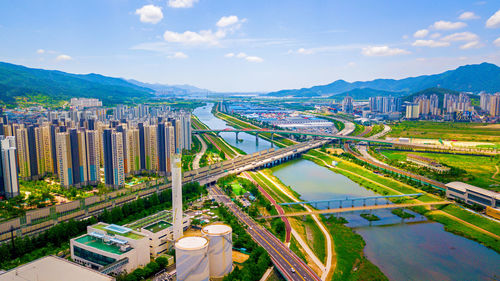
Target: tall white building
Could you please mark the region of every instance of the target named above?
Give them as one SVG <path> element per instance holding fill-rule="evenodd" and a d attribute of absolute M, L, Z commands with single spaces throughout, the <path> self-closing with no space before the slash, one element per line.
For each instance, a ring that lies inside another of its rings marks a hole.
<path fill-rule="evenodd" d="M 11 198 L 19 195 L 19 185 L 17 169 L 16 152 L 16 148 L 15 137 L 11 136 L 5 138 L 1 135 L 0 138 L 0 194 L 8 198 Z"/>

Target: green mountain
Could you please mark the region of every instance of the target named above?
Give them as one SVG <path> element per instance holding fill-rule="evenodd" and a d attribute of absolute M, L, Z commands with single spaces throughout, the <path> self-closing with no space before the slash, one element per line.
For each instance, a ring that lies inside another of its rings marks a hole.
<path fill-rule="evenodd" d="M 491 93 L 500 91 L 500 67 L 489 63 L 483 63 L 481 64 L 461 66 L 454 70 L 451 70 L 438 74 L 413 77 L 397 80 L 393 79 L 378 79 L 370 81 L 347 82 L 343 80 L 338 80 L 330 84 L 293 90 L 283 90 L 269 93 L 266 95 L 279 97 L 286 96 L 302 97 L 304 94 L 309 95 L 312 93 L 329 96 L 346 92 L 356 89 L 371 88 L 369 89 L 380 90 L 390 92 L 404 92 L 408 94 L 435 87 L 450 89 L 457 91 L 474 92 L 486 91 Z"/>
<path fill-rule="evenodd" d="M 415 97 L 424 95 L 429 97 L 430 95 L 434 94 L 438 95 L 439 105 L 442 106 L 444 98 L 444 94 L 449 94 L 459 96 L 460 92 L 448 89 L 442 88 L 433 87 L 433 88 L 426 89 L 412 94 L 407 96 L 403 98 L 403 101 L 406 101 L 413 102 L 413 101 Z"/>
<path fill-rule="evenodd" d="M 104 76 L 97 74 L 87 74 L 83 75 L 67 73 L 59 71 L 47 70 L 30 68 L 18 65 L 0 62 L 0 102 L 9 105 L 16 105 L 22 100 L 43 100 L 49 102 L 68 100 L 73 97 L 99 98 L 106 105 L 130 102 L 136 100 L 146 99 L 152 96 L 153 90 L 130 83 L 123 79 Z"/>
<path fill-rule="evenodd" d="M 370 97 L 383 96 L 387 96 L 391 95 L 395 97 L 399 97 L 408 94 L 404 92 L 393 92 L 368 88 L 357 88 L 359 89 L 355 89 L 351 90 L 338 94 L 330 96 L 330 98 L 334 98 L 338 100 L 342 99 L 346 96 L 348 95 L 356 99 L 362 100 L 363 99 L 369 99 Z"/>

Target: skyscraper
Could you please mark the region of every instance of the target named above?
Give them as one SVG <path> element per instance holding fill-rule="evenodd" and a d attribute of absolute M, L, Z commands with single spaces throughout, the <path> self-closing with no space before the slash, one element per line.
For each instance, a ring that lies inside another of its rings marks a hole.
<path fill-rule="evenodd" d="M 342 105 L 342 110 L 347 113 L 352 113 L 354 109 L 353 104 L 353 98 L 347 95 L 343 100 Z"/>

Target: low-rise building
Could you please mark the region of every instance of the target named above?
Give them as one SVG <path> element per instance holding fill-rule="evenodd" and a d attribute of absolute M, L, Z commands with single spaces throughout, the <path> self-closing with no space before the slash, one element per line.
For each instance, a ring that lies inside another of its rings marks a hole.
<path fill-rule="evenodd" d="M 440 173 L 442 173 L 446 172 L 450 170 L 450 168 L 442 165 L 434 160 L 429 158 L 417 155 L 412 154 L 408 154 L 407 157 L 407 161 L 411 162 L 416 164 L 430 169 L 436 171 Z"/>
<path fill-rule="evenodd" d="M 463 201 L 468 204 L 477 204 L 486 207 L 496 208 L 496 209 L 500 208 L 500 194 L 496 192 L 488 190 L 475 186 L 461 182 L 456 181 L 446 184 L 446 194 L 447 198 Z"/>
<path fill-rule="evenodd" d="M 108 224 L 100 222 L 87 228 L 87 234 L 71 239 L 70 242 L 71 258 L 76 262 L 88 267 L 107 273 L 113 272 L 118 273 L 124 271 L 131 272 L 138 267 L 146 266 L 150 261 L 150 243 L 147 236 L 129 228 L 112 224 Z"/>
<path fill-rule="evenodd" d="M 165 210 L 126 225 L 128 227 L 148 237 L 150 253 L 151 258 L 157 258 L 158 256 L 166 254 L 174 245 L 173 233 L 172 214 L 171 210 Z M 183 216 L 183 229 L 186 230 L 189 228 L 191 221 L 189 216 Z"/>
<path fill-rule="evenodd" d="M 8 271 L 0 274 L 0 281 L 41 281 L 45 280 L 56 281 L 65 281 L 69 280 L 76 281 L 114 281 L 115 278 L 99 272 L 92 269 L 55 256 L 46 256 Z"/>

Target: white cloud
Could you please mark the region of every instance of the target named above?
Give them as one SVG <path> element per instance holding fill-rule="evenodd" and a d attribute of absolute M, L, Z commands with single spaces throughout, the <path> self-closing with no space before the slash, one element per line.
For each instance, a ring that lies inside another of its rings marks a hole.
<path fill-rule="evenodd" d="M 350 62 L 346 65 L 349 67 L 354 67 L 358 65 L 354 62 Z"/>
<path fill-rule="evenodd" d="M 465 12 L 463 12 L 459 17 L 460 20 L 468 20 L 477 19 L 480 17 L 478 16 L 473 12 L 467 11 Z"/>
<path fill-rule="evenodd" d="M 231 52 L 224 55 L 227 58 L 231 58 L 235 57 L 236 58 L 243 59 L 250 62 L 255 62 L 259 63 L 264 61 L 261 57 L 255 56 L 248 56 L 246 53 L 242 52 L 241 52 L 237 54 Z"/>
<path fill-rule="evenodd" d="M 230 33 L 232 33 L 241 27 L 241 24 L 247 20 L 245 19 L 240 19 L 236 16 L 230 16 L 226 17 L 222 17 L 216 24 L 218 28 L 215 32 L 210 29 L 206 30 L 202 30 L 198 32 L 190 31 L 189 30 L 182 33 L 166 30 L 164 33 L 163 37 L 165 41 L 173 43 L 178 43 L 190 45 L 206 44 L 211 45 L 219 45 L 219 40 L 224 38 Z"/>
<path fill-rule="evenodd" d="M 35 52 L 38 54 L 44 54 L 45 52 L 45 50 L 43 49 L 39 49 Z"/>
<path fill-rule="evenodd" d="M 421 38 L 426 37 L 429 33 L 430 32 L 426 29 L 422 29 L 417 31 L 416 31 L 413 36 L 416 38 Z"/>
<path fill-rule="evenodd" d="M 237 54 L 236 57 L 239 58 L 244 58 L 248 56 L 245 54 L 246 53 L 241 52 Z"/>
<path fill-rule="evenodd" d="M 140 16 L 140 20 L 141 22 L 146 23 L 156 24 L 161 21 L 163 17 L 162 8 L 157 6 L 151 5 L 146 5 L 141 8 L 136 10 L 135 14 Z"/>
<path fill-rule="evenodd" d="M 219 27 L 225 27 L 238 23 L 239 21 L 238 17 L 234 15 L 230 15 L 232 16 L 225 16 L 221 17 L 217 23 L 215 24 Z"/>
<path fill-rule="evenodd" d="M 446 36 L 442 38 L 442 40 L 447 41 L 476 41 L 480 38 L 475 34 L 470 32 L 462 32 L 458 33 L 454 33 Z"/>
<path fill-rule="evenodd" d="M 362 54 L 366 56 L 391 56 L 409 54 L 410 52 L 406 50 L 397 48 L 391 48 L 388 46 L 372 46 L 368 47 L 364 47 L 362 50 Z"/>
<path fill-rule="evenodd" d="M 244 58 L 246 59 L 246 60 L 250 62 L 253 62 L 260 63 L 264 61 L 262 58 L 255 56 L 248 56 Z"/>
<path fill-rule="evenodd" d="M 430 35 L 430 38 L 435 39 L 440 37 L 442 35 L 439 33 L 432 33 L 434 34 Z"/>
<path fill-rule="evenodd" d="M 179 33 L 166 30 L 163 36 L 165 41 L 173 43 L 178 43 L 191 45 L 206 44 L 211 45 L 215 45 L 219 44 L 218 39 L 223 38 L 226 34 L 220 34 L 214 33 L 210 30 L 203 30 L 199 32 L 186 31 L 182 33 Z"/>
<path fill-rule="evenodd" d="M 495 28 L 500 27 L 500 10 L 497 11 L 497 12 L 488 19 L 486 23 L 486 27 L 491 28 Z"/>
<path fill-rule="evenodd" d="M 57 62 L 58 61 L 65 61 L 72 60 L 72 57 L 68 55 L 62 54 L 56 57 Z"/>
<path fill-rule="evenodd" d="M 311 49 L 299 48 L 297 51 L 298 54 L 302 54 L 307 55 L 314 54 L 314 50 Z"/>
<path fill-rule="evenodd" d="M 462 28 L 467 26 L 467 24 L 462 22 L 455 22 L 445 21 L 441 20 L 434 23 L 431 27 L 432 27 L 437 30 L 453 30 Z"/>
<path fill-rule="evenodd" d="M 421 47 L 430 47 L 434 48 L 435 47 L 445 47 L 450 46 L 450 43 L 448 42 L 443 42 L 432 40 L 416 40 L 412 45 L 412 46 Z"/>
<path fill-rule="evenodd" d="M 168 6 L 174 8 L 191 8 L 194 4 L 195 3 L 199 1 L 197 0 L 168 0 Z"/>
<path fill-rule="evenodd" d="M 461 46 L 460 45 L 460 49 L 467 49 L 478 48 L 482 47 L 482 43 L 481 45 L 479 41 L 473 41 L 469 42 Z"/>
<path fill-rule="evenodd" d="M 497 45 L 495 46 L 500 47 L 500 37 L 498 38 L 496 40 L 495 39 L 493 43 L 495 44 L 493 45 Z"/>
<path fill-rule="evenodd" d="M 176 52 L 173 54 L 168 56 L 169 59 L 184 59 L 188 58 L 188 55 L 184 54 L 186 53 L 180 52 Z"/>
<path fill-rule="evenodd" d="M 409 37 L 409 36 L 405 34 L 405 35 L 402 36 L 403 39 L 408 39 Z"/>

